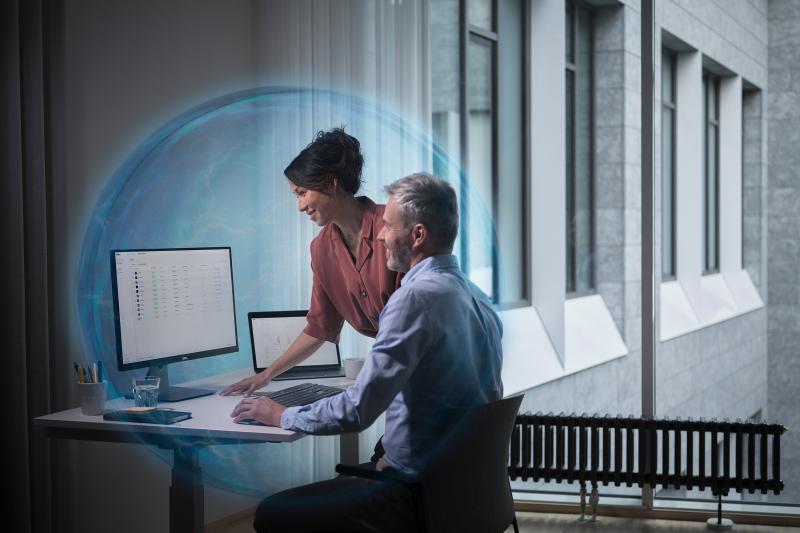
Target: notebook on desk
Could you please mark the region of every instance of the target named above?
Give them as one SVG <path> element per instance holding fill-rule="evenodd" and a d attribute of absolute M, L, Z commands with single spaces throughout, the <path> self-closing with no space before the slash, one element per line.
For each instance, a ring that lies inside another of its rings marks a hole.
<path fill-rule="evenodd" d="M 141 411 L 123 410 L 107 412 L 103 416 L 104 420 L 113 421 L 138 423 L 159 424 L 171 424 L 191 418 L 191 412 L 177 411 L 169 409 L 154 409 L 146 411 Z"/>
<path fill-rule="evenodd" d="M 249 312 L 248 317 L 254 370 L 257 374 L 274 362 L 289 346 L 305 328 L 307 311 L 278 311 L 276 312 Z M 276 380 L 299 380 L 321 378 L 340 377 L 344 376 L 338 344 L 326 341 L 317 351 L 304 361 L 273 379 Z"/>

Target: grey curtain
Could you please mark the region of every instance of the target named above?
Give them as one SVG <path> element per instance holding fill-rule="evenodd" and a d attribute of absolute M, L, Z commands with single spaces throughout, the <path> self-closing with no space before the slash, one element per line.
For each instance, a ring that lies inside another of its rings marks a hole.
<path fill-rule="evenodd" d="M 47 115 L 44 103 L 47 86 L 45 50 L 45 19 L 55 7 L 41 0 L 6 0 L 0 8 L 1 69 L 4 82 L 0 94 L 2 139 L 0 145 L 0 240 L 2 247 L 0 266 L 0 290 L 3 296 L 3 316 L 0 325 L 6 381 L 3 390 L 5 447 L 4 459 L 10 496 L 5 520 L 13 531 L 47 531 L 51 530 L 49 463 L 49 447 L 42 435 L 33 429 L 31 419 L 50 410 L 50 319 L 48 301 L 47 145 L 46 140 Z"/>

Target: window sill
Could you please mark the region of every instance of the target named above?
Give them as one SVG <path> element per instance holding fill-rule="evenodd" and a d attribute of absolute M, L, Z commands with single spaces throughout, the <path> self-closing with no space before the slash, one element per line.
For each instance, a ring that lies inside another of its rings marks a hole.
<path fill-rule="evenodd" d="M 750 312 L 763 307 L 763 302 L 745 269 L 732 272 L 702 276 L 697 284 L 683 283 L 679 280 L 665 282 L 661 283 L 660 302 L 660 324 L 659 340 L 663 342 Z"/>
<path fill-rule="evenodd" d="M 510 396 L 543 384 L 626 355 L 628 350 L 601 296 L 593 295 L 568 299 L 564 303 L 564 318 L 565 354 L 563 363 L 535 307 L 527 307 L 499 312 L 504 327 L 503 343 L 504 359 L 502 378 L 505 396 Z"/>
<path fill-rule="evenodd" d="M 628 354 L 628 348 L 619 332 L 603 299 L 599 294 L 568 299 L 565 303 L 565 366 L 566 374 L 577 372 Z"/>

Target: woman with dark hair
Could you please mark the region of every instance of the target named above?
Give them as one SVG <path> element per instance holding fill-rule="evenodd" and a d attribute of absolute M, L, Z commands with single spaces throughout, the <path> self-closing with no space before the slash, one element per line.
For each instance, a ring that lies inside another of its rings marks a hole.
<path fill-rule="evenodd" d="M 392 293 L 399 285 L 402 274 L 388 270 L 385 248 L 376 240 L 383 226 L 382 216 L 385 206 L 376 204 L 365 196 L 355 197 L 360 187 L 363 159 L 358 140 L 348 134 L 341 127 L 325 132 L 319 132 L 315 138 L 284 170 L 290 188 L 298 199 L 298 209 L 323 228 L 310 245 L 313 280 L 312 295 L 305 329 L 276 361 L 260 373 L 235 383 L 220 392 L 224 395 L 241 392 L 248 395 L 269 383 L 271 379 L 308 358 L 327 341 L 337 343 L 344 320 L 360 333 L 374 338 L 377 333 L 379 315 Z"/>

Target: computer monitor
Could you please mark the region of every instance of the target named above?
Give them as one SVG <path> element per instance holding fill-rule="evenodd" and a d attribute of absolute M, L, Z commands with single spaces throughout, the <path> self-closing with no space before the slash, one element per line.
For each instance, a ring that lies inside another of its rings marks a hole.
<path fill-rule="evenodd" d="M 177 401 L 215 393 L 209 390 L 174 387 L 170 385 L 167 367 L 169 363 L 235 352 L 239 349 L 237 336 L 230 247 L 207 248 L 114 250 L 110 252 L 118 367 L 121 372 L 145 367 L 149 368 L 148 375 L 160 376 L 159 401 Z"/>
<path fill-rule="evenodd" d="M 256 373 L 260 372 L 275 361 L 304 329 L 307 323 L 307 310 L 293 311 L 249 312 L 248 317 L 253 357 L 253 366 Z M 309 357 L 294 367 L 273 378 L 277 380 L 320 378 L 325 377 L 339 377 L 344 375 L 338 344 L 326 342 Z"/>

